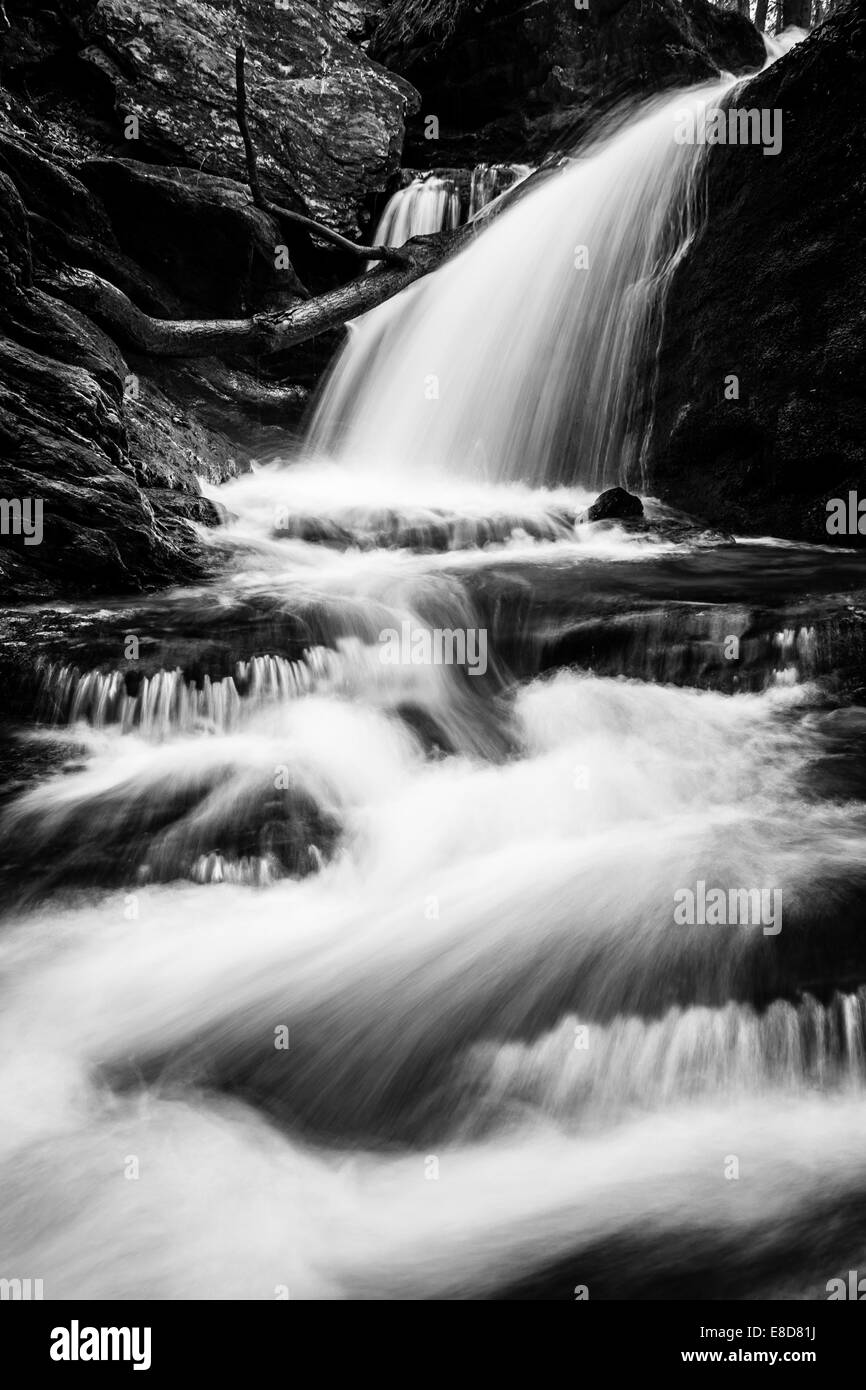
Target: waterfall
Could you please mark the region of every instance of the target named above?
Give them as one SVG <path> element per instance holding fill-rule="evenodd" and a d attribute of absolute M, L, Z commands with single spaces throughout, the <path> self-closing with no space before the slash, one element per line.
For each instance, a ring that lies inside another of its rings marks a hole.
<path fill-rule="evenodd" d="M 708 534 L 650 497 L 636 525 L 580 522 L 590 484 L 638 478 L 665 285 L 698 226 L 701 150 L 673 138 L 684 106 L 699 117 L 731 89 L 727 83 L 667 96 L 501 201 L 465 253 L 356 325 L 320 401 L 308 441 L 216 489 L 230 521 L 198 536 L 212 563 L 193 586 L 14 611 L 10 689 L 35 720 L 16 725 L 11 780 L 0 786 L 0 1187 L 0 1277 L 44 1278 L 48 1298 L 242 1299 L 482 1299 L 542 1294 L 571 1301 L 577 1279 L 600 1298 L 708 1298 L 813 1297 L 859 1248 L 866 1177 L 866 708 L 866 552 Z M 404 631 L 485 637 L 486 670 L 430 656 L 385 662 L 383 637 Z M 674 907 L 698 885 L 742 905 L 779 893 L 778 933 L 753 915 L 680 919 Z M 409 235 L 413 217 L 454 215 L 449 193 L 429 178 L 396 199 L 389 236 Z M 500 197 L 496 174 L 477 170 L 474 198 Z"/>
<path fill-rule="evenodd" d="M 790 26 L 779 34 L 774 35 L 765 32 L 761 34 L 767 56 L 768 62 L 772 62 L 783 56 L 792 48 L 808 37 L 808 31 L 794 26 Z"/>
<path fill-rule="evenodd" d="M 461 220 L 461 197 L 456 181 L 442 174 L 418 175 L 390 197 L 377 224 L 372 244 L 399 246 L 412 237 L 457 227 Z M 532 167 L 524 163 L 478 164 L 471 173 L 467 218 L 471 220 L 484 208 L 530 174 Z"/>
<path fill-rule="evenodd" d="M 819 1084 L 862 1091 L 866 1076 L 866 989 L 853 995 L 835 995 L 826 1007 L 808 995 L 799 1006 L 779 999 L 760 1015 L 751 1006 L 730 1003 L 718 1010 L 698 1007 L 672 1010 L 661 1019 L 648 1021 L 629 1016 L 597 1029 L 594 1048 L 573 1046 L 581 1021 L 572 1015 L 532 1044 L 513 1043 L 506 1047 L 478 1046 L 467 1059 L 466 1078 L 475 1107 L 481 1094 L 487 1107 L 496 1108 L 517 1101 L 541 1107 L 546 1113 L 566 1118 L 611 1117 L 684 1099 L 743 1095 L 760 1090 L 802 1090 Z"/>
<path fill-rule="evenodd" d="M 379 221 L 373 241 L 375 245 L 399 246 L 412 237 L 457 227 L 460 221 L 460 198 L 453 180 L 435 176 L 414 178 L 408 185 L 394 193 L 387 203 Z"/>
<path fill-rule="evenodd" d="M 698 120 L 734 85 L 730 80 L 650 103 L 641 117 L 539 179 L 538 185 L 494 218 L 477 240 L 432 277 L 368 315 L 357 325 L 327 384 L 311 428 L 311 447 L 344 463 L 382 469 L 456 473 L 543 484 L 578 483 L 590 486 L 637 483 L 649 407 L 641 388 L 658 337 L 661 302 L 671 273 L 695 232 L 702 145 L 677 144 L 674 133 L 684 110 Z"/>

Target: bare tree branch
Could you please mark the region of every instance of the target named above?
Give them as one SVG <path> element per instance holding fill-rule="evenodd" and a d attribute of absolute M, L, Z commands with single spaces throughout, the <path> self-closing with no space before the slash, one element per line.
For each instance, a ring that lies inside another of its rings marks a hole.
<path fill-rule="evenodd" d="M 245 45 L 241 41 L 236 48 L 236 118 L 244 146 L 249 184 L 254 204 L 265 211 L 268 206 L 259 182 L 256 151 L 251 136 L 246 116 Z"/>

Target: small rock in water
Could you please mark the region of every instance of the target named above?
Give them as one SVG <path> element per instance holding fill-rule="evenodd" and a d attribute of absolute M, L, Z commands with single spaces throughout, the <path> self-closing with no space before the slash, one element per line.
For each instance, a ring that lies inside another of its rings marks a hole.
<path fill-rule="evenodd" d="M 615 487 L 602 492 L 586 512 L 586 520 L 591 522 L 607 519 L 643 516 L 644 508 L 640 498 L 619 487 Z"/>

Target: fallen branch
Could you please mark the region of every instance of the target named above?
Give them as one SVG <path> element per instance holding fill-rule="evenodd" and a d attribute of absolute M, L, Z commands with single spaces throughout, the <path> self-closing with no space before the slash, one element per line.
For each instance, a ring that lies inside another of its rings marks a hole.
<path fill-rule="evenodd" d="M 235 353 L 276 354 L 336 328 L 377 306 L 432 271 L 476 234 L 472 223 L 453 230 L 412 238 L 400 248 L 360 246 L 312 219 L 272 204 L 263 193 L 258 173 L 257 157 L 246 117 L 245 50 L 243 43 L 236 47 L 237 121 L 244 145 L 250 191 L 255 206 L 276 219 L 305 227 L 313 234 L 365 259 L 385 261 L 384 265 L 313 299 L 308 298 L 287 309 L 261 313 L 248 319 L 172 320 L 154 317 L 139 309 L 120 288 L 91 270 L 75 268 L 41 279 L 39 287 L 89 316 L 123 344 L 143 354 L 158 357 L 193 358 Z"/>
<path fill-rule="evenodd" d="M 411 239 L 402 249 L 405 254 L 401 265 L 382 267 L 322 295 L 287 309 L 256 315 L 249 319 L 175 320 L 155 318 L 138 308 L 118 287 L 93 272 L 78 267 L 41 280 L 39 287 L 91 317 L 121 342 L 144 354 L 161 357 L 196 357 L 235 352 L 277 353 L 334 329 L 384 302 L 432 271 L 476 234 L 471 223 L 457 229 Z"/>
<path fill-rule="evenodd" d="M 254 204 L 281 222 L 303 227 L 313 235 L 367 261 L 377 259 L 393 265 L 405 264 L 406 258 L 402 249 L 380 246 L 371 247 L 353 242 L 339 233 L 306 216 L 274 204 L 266 198 L 259 179 L 256 150 L 250 134 L 246 113 L 245 46 L 242 42 L 236 47 L 236 119 L 244 145 L 249 185 Z"/>
<path fill-rule="evenodd" d="M 39 287 L 84 313 L 107 330 L 118 341 L 146 355 L 161 356 L 204 356 L 254 345 L 253 320 L 171 320 L 154 318 L 137 307 L 122 290 L 94 272 L 75 267 L 40 280 Z"/>

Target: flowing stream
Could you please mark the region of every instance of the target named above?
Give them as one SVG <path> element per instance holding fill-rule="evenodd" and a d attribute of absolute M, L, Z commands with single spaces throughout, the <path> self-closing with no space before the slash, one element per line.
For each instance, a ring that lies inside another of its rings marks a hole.
<path fill-rule="evenodd" d="M 866 1168 L 866 955 L 860 926 L 866 887 L 866 774 L 862 675 L 866 560 L 855 553 L 709 533 L 654 501 L 640 472 L 665 284 L 699 224 L 701 150 L 673 142 L 675 113 L 723 101 L 730 82 L 665 97 L 515 198 L 453 263 L 355 326 L 326 386 L 304 445 L 218 490 L 233 519 L 207 536 L 214 567 L 209 582 L 145 598 L 3 614 L 5 641 L 33 658 L 3 811 L 0 1055 L 0 1276 L 41 1279 L 49 1297 L 376 1299 L 825 1297 L 825 1283 L 862 1257 Z M 675 903 L 701 886 L 725 894 L 780 893 L 781 910 L 746 922 L 677 921 Z M 587 524 L 581 515 L 601 485 L 626 481 L 646 494 L 644 522 Z"/>

